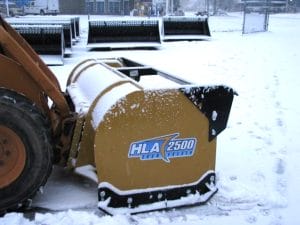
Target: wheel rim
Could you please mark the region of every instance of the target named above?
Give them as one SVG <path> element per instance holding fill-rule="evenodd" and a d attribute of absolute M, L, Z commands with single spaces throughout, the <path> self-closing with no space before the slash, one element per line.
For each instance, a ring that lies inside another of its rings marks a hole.
<path fill-rule="evenodd" d="M 12 130 L 4 126 L 0 125 L 0 188 L 6 187 L 16 180 L 21 174 L 24 168 L 26 159 L 26 154 L 25 147 L 19 136 Z"/>

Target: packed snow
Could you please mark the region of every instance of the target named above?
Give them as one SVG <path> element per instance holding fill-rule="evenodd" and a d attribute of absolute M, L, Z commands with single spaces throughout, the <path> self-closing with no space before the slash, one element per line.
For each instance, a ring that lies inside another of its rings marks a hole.
<path fill-rule="evenodd" d="M 218 225 L 223 224 L 296 225 L 300 224 L 298 205 L 300 201 L 299 189 L 300 183 L 300 148 L 297 141 L 300 135 L 300 105 L 298 101 L 300 82 L 300 14 L 278 14 L 270 16 L 268 32 L 242 35 L 242 13 L 235 13 L 224 16 L 210 17 L 209 23 L 213 38 L 209 41 L 175 42 L 164 43 L 158 50 L 134 50 L 90 51 L 85 48 L 87 32 L 87 16 L 81 16 L 82 40 L 77 44 L 71 57 L 65 59 L 65 65 L 60 67 L 51 67 L 64 89 L 69 73 L 76 64 L 86 58 L 126 57 L 154 67 L 201 85 L 214 84 L 224 84 L 235 89 L 239 95 L 234 100 L 227 129 L 218 136 L 216 166 L 218 192 L 206 205 L 133 215 L 124 215 L 108 216 L 97 209 L 97 183 L 91 180 L 60 168 L 55 168 L 46 186 L 33 200 L 33 210 L 23 213 L 9 213 L 0 219 L 0 225 L 32 225 L 36 224 L 77 225 L 90 224 L 125 225 L 129 224 L 146 225 L 170 224 L 175 225 Z M 92 168 L 87 167 L 92 174 Z"/>

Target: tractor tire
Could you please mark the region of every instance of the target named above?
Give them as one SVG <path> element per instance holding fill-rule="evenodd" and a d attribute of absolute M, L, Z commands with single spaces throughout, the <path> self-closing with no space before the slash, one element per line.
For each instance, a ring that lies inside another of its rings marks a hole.
<path fill-rule="evenodd" d="M 34 104 L 25 97 L 15 92 L 0 88 L 0 213 L 19 209 L 30 205 L 31 199 L 36 193 L 46 182 L 52 170 L 53 152 L 51 137 L 51 132 L 48 120 Z"/>

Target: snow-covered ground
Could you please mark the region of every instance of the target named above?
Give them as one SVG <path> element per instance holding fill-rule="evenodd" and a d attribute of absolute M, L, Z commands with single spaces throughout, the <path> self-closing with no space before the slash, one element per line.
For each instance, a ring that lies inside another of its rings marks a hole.
<path fill-rule="evenodd" d="M 87 34 L 87 16 L 81 17 L 82 27 L 82 40 L 75 48 L 72 57 L 66 59 L 64 67 L 51 67 L 64 88 L 69 73 L 75 64 L 86 58 L 126 57 L 155 67 L 199 84 L 225 84 L 232 87 L 240 94 L 234 99 L 228 127 L 218 138 L 217 159 L 216 171 L 218 176 L 219 191 L 206 205 L 172 210 L 139 214 L 132 216 L 126 215 L 108 216 L 97 210 L 97 183 L 59 168 L 55 168 L 53 173 L 44 189 L 43 194 L 39 193 L 32 203 L 36 211 L 24 213 L 9 213 L 0 219 L 0 225 L 10 225 L 57 224 L 68 225 L 91 224 L 125 225 L 129 224 L 146 225 L 170 224 L 175 225 L 253 224 L 266 225 L 299 225 L 298 206 L 300 199 L 300 162 L 300 145 L 297 141 L 300 135 L 300 109 L 298 88 L 300 87 L 300 21 L 300 14 L 271 15 L 268 32 L 242 35 L 242 13 L 234 13 L 227 16 L 211 17 L 209 22 L 213 38 L 209 41 L 164 43 L 159 50 L 150 50 L 86 51 L 84 38 Z"/>

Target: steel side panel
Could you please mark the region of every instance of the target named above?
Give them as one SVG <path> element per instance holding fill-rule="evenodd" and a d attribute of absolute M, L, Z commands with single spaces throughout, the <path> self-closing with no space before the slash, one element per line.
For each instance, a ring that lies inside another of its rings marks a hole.
<path fill-rule="evenodd" d="M 216 139 L 210 142 L 208 140 L 208 129 L 209 125 L 208 120 L 193 104 L 184 94 L 177 90 L 167 90 L 163 91 L 140 91 L 134 92 L 126 96 L 111 108 L 97 128 L 94 134 L 94 157 L 99 181 L 109 183 L 120 190 L 143 189 L 153 187 L 162 187 L 172 185 L 178 185 L 192 183 L 198 180 L 206 171 L 215 169 L 216 144 Z M 170 163 L 161 159 L 149 160 L 142 160 L 139 158 L 129 158 L 128 153 L 131 143 L 156 137 L 173 134 L 179 132 L 179 138 L 195 138 L 197 143 L 194 155 L 190 157 L 170 158 Z"/>

